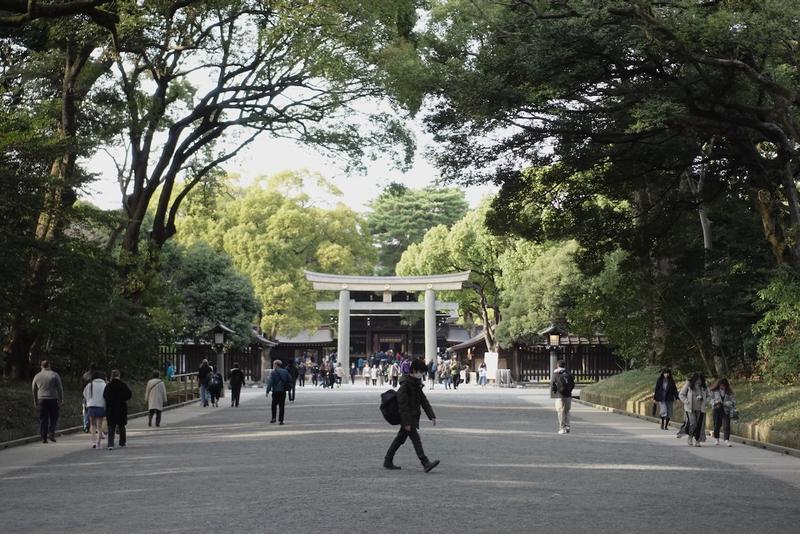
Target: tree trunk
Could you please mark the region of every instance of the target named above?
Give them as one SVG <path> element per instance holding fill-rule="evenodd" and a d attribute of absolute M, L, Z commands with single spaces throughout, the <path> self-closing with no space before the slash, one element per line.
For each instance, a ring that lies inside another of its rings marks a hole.
<path fill-rule="evenodd" d="M 754 189 L 752 194 L 755 207 L 761 218 L 764 234 L 769 244 L 778 265 L 791 264 L 791 260 L 785 237 L 780 219 L 781 213 L 780 200 L 776 200 L 774 193 L 765 189 Z"/>
<path fill-rule="evenodd" d="M 69 145 L 74 138 L 77 129 L 76 124 L 77 101 L 75 92 L 77 79 L 90 55 L 91 49 L 87 47 L 79 50 L 67 49 L 62 90 L 61 112 L 58 136 L 67 143 L 66 151 L 53 162 L 50 173 L 51 179 L 44 193 L 43 208 L 38 218 L 35 231 L 36 249 L 30 261 L 28 281 L 21 291 L 20 307 L 15 311 L 5 348 L 10 355 L 10 368 L 12 376 L 18 379 L 27 378 L 32 363 L 40 357 L 39 349 L 45 328 L 40 319 L 47 309 L 47 284 L 50 273 L 52 260 L 50 248 L 66 226 L 66 214 L 77 198 L 74 189 L 74 173 L 76 158 L 75 148 Z"/>

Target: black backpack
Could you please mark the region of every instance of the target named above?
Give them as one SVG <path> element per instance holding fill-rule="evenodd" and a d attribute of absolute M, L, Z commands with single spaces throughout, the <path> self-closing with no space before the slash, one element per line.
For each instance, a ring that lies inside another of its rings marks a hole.
<path fill-rule="evenodd" d="M 570 396 L 575 386 L 574 378 L 572 376 L 567 370 L 557 374 L 556 381 L 556 388 L 559 394 L 566 396 Z"/>
<path fill-rule="evenodd" d="M 390 389 L 381 394 L 380 411 L 387 422 L 392 425 L 401 425 L 401 420 L 397 398 L 397 393 L 395 389 Z"/>

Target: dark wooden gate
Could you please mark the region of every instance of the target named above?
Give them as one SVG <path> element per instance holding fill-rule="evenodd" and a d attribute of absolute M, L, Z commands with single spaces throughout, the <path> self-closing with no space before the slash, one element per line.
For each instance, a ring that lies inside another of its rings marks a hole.
<path fill-rule="evenodd" d="M 159 351 L 160 371 L 165 374 L 167 361 L 172 362 L 175 366 L 176 374 L 190 373 L 197 371 L 203 359 L 207 359 L 211 365 L 216 365 L 217 355 L 212 346 L 199 344 L 178 344 L 169 346 L 162 346 Z M 248 381 L 256 382 L 261 380 L 261 347 L 257 345 L 253 345 L 234 349 L 225 352 L 223 376 L 227 377 L 233 363 L 238 363 Z"/>

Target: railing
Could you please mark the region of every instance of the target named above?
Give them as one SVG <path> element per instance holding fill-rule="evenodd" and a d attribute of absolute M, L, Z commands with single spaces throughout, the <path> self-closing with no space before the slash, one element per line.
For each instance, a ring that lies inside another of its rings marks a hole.
<path fill-rule="evenodd" d="M 173 375 L 173 381 L 183 385 L 182 389 L 179 385 L 177 391 L 177 396 L 178 402 L 185 402 L 199 398 L 199 387 L 198 374 L 196 371 L 191 373 L 186 373 Z"/>

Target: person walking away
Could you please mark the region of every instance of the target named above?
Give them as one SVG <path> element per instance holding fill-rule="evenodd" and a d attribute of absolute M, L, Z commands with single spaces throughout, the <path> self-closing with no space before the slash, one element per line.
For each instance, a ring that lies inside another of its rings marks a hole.
<path fill-rule="evenodd" d="M 391 366 L 390 372 L 391 384 L 393 388 L 397 388 L 398 386 L 400 371 L 400 367 L 398 363 L 394 362 Z"/>
<path fill-rule="evenodd" d="M 90 437 L 92 441 L 92 447 L 99 449 L 101 445 L 102 435 L 102 423 L 105 416 L 105 403 L 104 392 L 106 385 L 99 372 L 93 373 L 93 380 L 86 385 L 83 391 L 83 394 L 89 414 L 90 424 Z"/>
<path fill-rule="evenodd" d="M 209 397 L 208 386 L 211 372 L 211 368 L 207 359 L 203 359 L 198 370 L 198 380 L 200 393 L 201 403 L 203 407 L 207 407 L 209 404 Z"/>
<path fill-rule="evenodd" d="M 443 362 L 441 369 L 441 379 L 443 383 L 446 391 L 451 388 L 451 376 L 449 367 L 447 363 Z"/>
<path fill-rule="evenodd" d="M 365 365 L 363 368 L 363 376 L 365 379 L 365 385 L 368 386 L 370 385 L 371 375 L 371 368 L 369 364 L 370 363 L 365 363 Z"/>
<path fill-rule="evenodd" d="M 724 443 L 727 447 L 731 447 L 730 438 L 730 418 L 731 411 L 735 405 L 735 399 L 733 391 L 727 379 L 723 378 L 715 383 L 710 389 L 711 393 L 711 397 L 713 421 L 713 429 L 714 445 L 719 445 L 720 429 L 723 428 Z"/>
<path fill-rule="evenodd" d="M 338 388 L 341 388 L 343 380 L 344 375 L 344 371 L 341 366 L 341 365 L 342 364 L 337 362 L 334 370 L 335 380 L 336 384 Z"/>
<path fill-rule="evenodd" d="M 218 403 L 223 387 L 223 378 L 219 371 L 212 366 L 207 386 L 208 393 L 212 406 L 219 407 Z"/>
<path fill-rule="evenodd" d="M 298 370 L 298 374 L 297 381 L 298 379 L 298 384 L 300 387 L 304 387 L 305 377 L 307 370 L 307 369 L 306 365 L 304 361 L 299 362 Z"/>
<path fill-rule="evenodd" d="M 373 365 L 370 370 L 371 377 L 373 386 L 377 385 L 377 381 L 379 373 L 379 369 L 377 365 Z"/>
<path fill-rule="evenodd" d="M 284 424 L 286 393 L 290 385 L 291 378 L 285 368 L 283 369 L 281 360 L 275 360 L 273 363 L 273 370 L 267 382 L 266 393 L 267 398 L 272 391 L 271 414 L 270 423 L 276 423 L 276 410 L 280 426 Z"/>
<path fill-rule="evenodd" d="M 555 400 L 559 428 L 558 433 L 563 434 L 569 433 L 571 429 L 570 424 L 570 415 L 572 395 L 572 391 L 574 388 L 574 379 L 571 374 L 566 368 L 566 360 L 559 360 L 553 374 L 551 381 L 551 395 Z"/>
<path fill-rule="evenodd" d="M 240 368 L 238 363 L 234 363 L 229 374 L 229 383 L 231 391 L 231 407 L 239 407 L 241 389 L 245 382 L 245 378 L 243 373 Z"/>
<path fill-rule="evenodd" d="M 479 385 L 481 385 L 484 389 L 487 383 L 487 367 L 485 363 L 486 362 L 482 362 L 480 366 L 478 371 L 479 381 Z"/>
<path fill-rule="evenodd" d="M 350 364 L 352 365 L 351 366 L 349 371 L 350 375 L 351 385 L 355 385 L 355 379 L 358 372 L 358 370 L 355 362 Z"/>
<path fill-rule="evenodd" d="M 55 437 L 59 415 L 60 407 L 63 403 L 64 397 L 63 385 L 58 373 L 51 370 L 49 360 L 42 360 L 40 364 L 41 370 L 34 377 L 32 381 L 33 407 L 38 411 L 40 434 L 43 444 L 49 441 L 56 442 Z"/>
<path fill-rule="evenodd" d="M 165 385 L 161 379 L 159 371 L 154 370 L 151 379 L 147 382 L 145 392 L 145 398 L 148 404 L 148 427 L 152 427 L 153 418 L 155 414 L 156 427 L 160 427 L 162 411 L 167 401 L 167 394 Z"/>
<path fill-rule="evenodd" d="M 89 369 L 81 376 L 81 389 L 85 388 L 86 385 L 92 381 L 93 374 L 97 371 L 97 364 L 93 362 L 89 364 Z M 83 418 L 83 427 L 84 433 L 88 433 L 90 428 L 88 410 L 85 403 L 85 399 L 81 396 L 81 403 Z M 102 378 L 106 379 L 103 375 Z"/>
<path fill-rule="evenodd" d="M 386 453 L 383 467 L 392 470 L 401 469 L 392 462 L 396 453 L 406 440 L 410 437 L 416 453 L 426 473 L 430 471 L 440 464 L 439 460 L 430 461 L 424 452 L 418 430 L 421 413 L 423 409 L 435 427 L 436 417 L 428 400 L 423 391 L 425 378 L 427 373 L 427 367 L 424 362 L 416 359 L 410 364 L 410 374 L 403 374 L 399 381 L 400 386 L 397 392 L 397 400 L 401 423 L 399 430 Z"/>
<path fill-rule="evenodd" d="M 295 363 L 293 360 L 290 360 L 287 369 L 286 369 L 290 377 L 291 381 L 287 392 L 289 401 L 294 403 L 295 397 L 295 387 L 297 379 L 299 372 Z"/>
<path fill-rule="evenodd" d="M 459 383 L 469 384 L 470 383 L 469 372 L 469 367 L 465 364 L 461 369 L 459 375 Z"/>
<path fill-rule="evenodd" d="M 694 440 L 695 447 L 700 447 L 702 442 L 706 441 L 705 430 L 705 410 L 710 401 L 711 394 L 707 387 L 704 375 L 696 372 L 683 387 L 679 393 L 679 399 L 683 402 L 686 419 L 684 423 L 686 432 L 688 435 L 688 445 L 692 446 Z"/>
<path fill-rule="evenodd" d="M 131 399 L 132 395 L 131 391 L 127 385 L 121 380 L 120 371 L 115 369 L 111 373 L 111 380 L 106 386 L 103 392 L 103 396 L 106 406 L 106 417 L 108 425 L 108 450 L 113 450 L 115 442 L 115 436 L 118 429 L 119 432 L 119 444 L 120 448 L 125 448 L 127 443 L 126 434 L 126 429 L 128 413 L 127 401 Z"/>
<path fill-rule="evenodd" d="M 678 390 L 670 369 L 668 368 L 663 368 L 656 382 L 653 399 L 657 404 L 661 420 L 661 429 L 665 430 L 669 430 L 669 422 L 673 415 L 673 404 L 679 397 Z"/>

